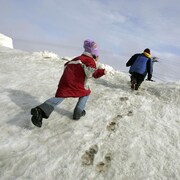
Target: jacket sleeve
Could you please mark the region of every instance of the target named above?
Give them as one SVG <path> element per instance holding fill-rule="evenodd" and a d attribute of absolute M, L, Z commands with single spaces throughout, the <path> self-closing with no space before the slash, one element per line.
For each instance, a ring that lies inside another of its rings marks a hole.
<path fill-rule="evenodd" d="M 130 58 L 126 64 L 126 67 L 132 66 L 139 54 L 136 54 L 134 55 Z"/>
<path fill-rule="evenodd" d="M 98 78 L 99 78 L 104 75 L 105 75 L 105 69 L 98 69 L 93 73 L 93 77 L 97 79 Z"/>
<path fill-rule="evenodd" d="M 153 71 L 153 64 L 151 59 L 149 58 L 147 62 L 147 71 L 148 75 L 147 79 L 150 80 L 151 80 Z"/>

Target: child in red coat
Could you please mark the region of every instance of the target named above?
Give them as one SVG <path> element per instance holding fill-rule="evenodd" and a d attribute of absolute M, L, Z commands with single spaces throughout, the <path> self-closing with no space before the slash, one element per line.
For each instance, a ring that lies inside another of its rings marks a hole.
<path fill-rule="evenodd" d="M 87 80 L 92 77 L 97 78 L 101 77 L 101 76 L 105 75 L 105 69 L 97 69 L 96 65 L 96 61 L 98 61 L 99 55 L 99 53 L 97 45 L 94 41 L 88 39 L 84 41 L 84 50 L 83 54 L 73 59 L 65 64 L 65 68 L 63 73 L 60 79 L 57 91 L 56 92 L 55 97 L 53 97 L 47 100 L 42 104 L 36 107 L 31 109 L 31 113 L 32 117 L 31 120 L 34 125 L 38 127 L 41 127 L 43 118 L 49 118 L 50 115 L 53 111 L 56 106 L 62 102 L 65 98 L 69 98 L 71 97 L 75 98 L 79 98 L 74 110 L 73 117 L 74 120 L 78 120 L 83 116 L 86 114 L 85 107 L 87 101 L 90 94 L 90 89 L 87 85 Z"/>

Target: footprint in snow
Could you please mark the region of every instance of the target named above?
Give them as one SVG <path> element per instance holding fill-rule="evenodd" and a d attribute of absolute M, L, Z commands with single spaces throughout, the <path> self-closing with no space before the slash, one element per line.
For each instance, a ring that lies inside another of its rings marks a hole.
<path fill-rule="evenodd" d="M 101 172 L 103 172 L 107 171 L 111 164 L 112 156 L 112 154 L 111 153 L 107 153 L 104 158 L 104 161 L 99 162 L 96 166 L 96 171 Z"/>
<path fill-rule="evenodd" d="M 107 153 L 104 158 L 107 163 L 110 163 L 112 159 L 112 154 L 111 153 Z"/>
<path fill-rule="evenodd" d="M 83 165 L 93 165 L 94 159 L 95 154 L 98 152 L 98 146 L 96 145 L 94 145 L 90 147 L 89 150 L 85 151 L 86 152 L 82 155 L 81 160 Z"/>
<path fill-rule="evenodd" d="M 133 116 L 133 111 L 128 111 L 127 116 Z"/>
<path fill-rule="evenodd" d="M 121 97 L 120 100 L 123 101 L 127 101 L 128 99 L 128 97 Z"/>
<path fill-rule="evenodd" d="M 112 121 L 112 122 L 109 123 L 106 128 L 107 128 L 108 131 L 115 131 L 117 124 L 117 123 Z"/>
<path fill-rule="evenodd" d="M 106 129 L 109 131 L 115 131 L 118 125 L 117 121 L 123 117 L 122 115 L 117 115 L 117 116 L 113 118 L 111 122 L 106 126 Z"/>

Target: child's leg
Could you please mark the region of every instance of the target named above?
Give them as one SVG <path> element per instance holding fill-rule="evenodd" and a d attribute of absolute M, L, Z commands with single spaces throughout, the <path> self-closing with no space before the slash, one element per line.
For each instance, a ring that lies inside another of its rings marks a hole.
<path fill-rule="evenodd" d="M 135 85 L 137 82 L 137 76 L 134 72 L 131 76 L 131 89 L 134 90 L 135 86 Z"/>
<path fill-rule="evenodd" d="M 53 111 L 55 107 L 61 103 L 64 99 L 65 98 L 52 97 L 54 98 L 51 98 L 47 100 L 42 104 L 38 106 L 44 113 L 45 117 L 43 118 L 49 118 L 50 115 Z"/>
<path fill-rule="evenodd" d="M 138 89 L 144 80 L 145 77 L 144 76 L 139 74 L 137 79 L 137 83 L 135 87 L 135 90 L 139 90 Z"/>
<path fill-rule="evenodd" d="M 73 119 L 78 119 L 76 120 L 80 119 L 80 118 L 83 114 L 82 115 L 83 111 L 85 113 L 84 109 L 87 101 L 89 97 L 90 96 L 82 96 L 84 97 L 80 97 L 78 101 L 74 110 Z"/>

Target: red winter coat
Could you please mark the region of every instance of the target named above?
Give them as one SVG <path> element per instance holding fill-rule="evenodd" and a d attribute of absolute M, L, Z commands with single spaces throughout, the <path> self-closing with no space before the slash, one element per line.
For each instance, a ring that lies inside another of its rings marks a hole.
<path fill-rule="evenodd" d="M 87 79 L 93 76 L 94 78 L 98 78 L 104 75 L 104 69 L 96 69 L 96 63 L 89 53 L 83 53 L 81 56 L 77 57 L 70 61 L 65 64 L 65 68 L 62 76 L 59 82 L 58 88 L 56 92 L 55 97 L 65 97 L 63 98 L 72 97 L 80 97 L 89 95 L 91 91 L 90 91 L 89 87 L 86 87 L 86 85 Z"/>

